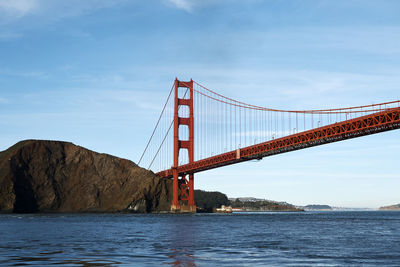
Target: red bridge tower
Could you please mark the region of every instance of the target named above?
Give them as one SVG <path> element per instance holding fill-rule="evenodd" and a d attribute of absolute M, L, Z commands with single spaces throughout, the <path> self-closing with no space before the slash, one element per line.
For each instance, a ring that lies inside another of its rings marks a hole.
<path fill-rule="evenodd" d="M 174 103 L 174 135 L 173 142 L 174 156 L 172 169 L 173 177 L 173 199 L 171 207 L 171 211 L 176 212 L 196 212 L 196 208 L 194 200 L 194 173 L 187 173 L 179 175 L 178 171 L 179 161 L 179 153 L 181 149 L 186 149 L 188 153 L 189 163 L 194 163 L 194 131 L 193 96 L 193 81 L 185 82 L 175 79 L 174 90 L 175 94 Z M 180 125 L 186 125 L 188 128 L 188 140 L 180 140 L 179 135 L 179 129 Z M 189 109 L 189 117 L 179 117 L 179 106 L 187 106 Z M 189 98 L 179 98 L 179 88 L 183 88 L 188 88 L 190 92 Z"/>

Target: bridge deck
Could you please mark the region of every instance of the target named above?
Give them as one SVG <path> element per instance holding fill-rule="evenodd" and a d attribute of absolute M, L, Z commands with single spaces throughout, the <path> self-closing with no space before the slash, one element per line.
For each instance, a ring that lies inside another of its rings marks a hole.
<path fill-rule="evenodd" d="M 383 112 L 379 112 L 349 120 L 302 132 L 277 139 L 251 146 L 232 151 L 177 167 L 179 175 L 194 173 L 254 159 L 258 159 L 277 154 L 305 148 L 339 141 L 382 132 L 400 128 L 400 107 L 389 109 Z M 159 177 L 172 178 L 172 169 L 168 169 L 157 173 Z"/>

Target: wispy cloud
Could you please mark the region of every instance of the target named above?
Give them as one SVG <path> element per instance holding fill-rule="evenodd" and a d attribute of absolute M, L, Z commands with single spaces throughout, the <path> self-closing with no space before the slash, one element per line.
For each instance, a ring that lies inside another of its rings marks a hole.
<path fill-rule="evenodd" d="M 0 98 L 0 104 L 5 104 L 9 103 L 9 100 L 5 98 L 1 97 Z"/>
<path fill-rule="evenodd" d="M 0 76 L 13 76 L 25 78 L 29 78 L 34 79 L 41 80 L 49 78 L 49 74 L 45 72 L 39 71 L 19 71 L 4 69 L 0 69 Z M 1 36 L 0 34 L 0 38 L 1 40 Z"/>
<path fill-rule="evenodd" d="M 83 1 L 79 0 L 59 1 L 40 0 L 41 6 L 41 12 L 45 14 L 51 20 L 57 20 L 62 19 L 68 17 L 72 17 L 81 15 L 87 13 L 93 12 L 93 11 L 105 8 L 109 8 L 123 4 L 128 1 L 124 0 L 115 0 L 111 1 L 99 0 L 87 0 Z"/>
<path fill-rule="evenodd" d="M 28 14 L 33 12 L 34 10 L 38 8 L 38 1 L 36 0 L 3 0 L 1 1 L 0 2 L 0 14 L 10 17 L 22 17 Z"/>
<path fill-rule="evenodd" d="M 37 21 L 53 22 L 68 17 L 78 16 L 95 10 L 112 7 L 127 2 L 126 0 L 115 0 L 111 1 L 99 0 L 87 0 L 83 1 L 77 0 L 62 1 L 44 0 L 0 0 L 0 23 L 7 24 L 17 21 L 25 17 L 34 16 L 41 17 Z"/>
<path fill-rule="evenodd" d="M 0 41 L 7 41 L 16 39 L 20 37 L 21 35 L 16 33 L 10 32 L 0 32 Z"/>
<path fill-rule="evenodd" d="M 200 0 L 202 1 L 194 0 L 164 0 L 165 3 L 169 6 L 171 6 L 175 8 L 183 10 L 189 13 L 192 13 L 196 8 L 203 7 L 222 2 L 224 0 L 217 0 L 219 1 L 213 0 Z"/>
<path fill-rule="evenodd" d="M 172 4 L 174 6 L 179 9 L 182 9 L 188 12 L 192 12 L 194 7 L 194 2 L 189 0 L 168 0 L 168 2 Z"/>
<path fill-rule="evenodd" d="M 223 68 L 211 65 L 206 68 L 200 65 L 176 65 L 167 69 L 157 68 L 157 73 L 176 73 L 179 79 L 183 80 L 192 78 L 201 84 L 223 95 L 248 103 L 265 107 L 283 109 L 311 109 L 344 107 L 376 103 L 399 99 L 400 95 L 397 93 L 400 80 L 399 69 L 382 68 L 374 73 L 364 70 L 348 72 L 344 71 L 286 68 L 257 67 L 239 68 L 231 67 Z M 151 71 L 155 71 L 154 66 Z"/>

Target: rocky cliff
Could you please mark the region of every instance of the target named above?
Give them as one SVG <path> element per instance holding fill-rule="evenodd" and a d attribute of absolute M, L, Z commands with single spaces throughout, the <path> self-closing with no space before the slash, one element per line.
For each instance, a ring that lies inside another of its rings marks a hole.
<path fill-rule="evenodd" d="M 105 154 L 100 154 L 67 142 L 28 140 L 19 143 L 0 153 L 0 212 L 112 212 L 128 210 L 139 212 L 169 211 L 172 197 L 172 184 L 170 180 L 158 178 L 151 172 L 141 168 L 131 161 Z"/>

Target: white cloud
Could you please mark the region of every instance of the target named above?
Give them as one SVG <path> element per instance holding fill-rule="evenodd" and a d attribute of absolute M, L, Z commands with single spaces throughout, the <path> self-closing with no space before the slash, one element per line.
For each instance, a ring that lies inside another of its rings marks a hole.
<path fill-rule="evenodd" d="M 16 39 L 20 37 L 21 35 L 16 33 L 10 32 L 0 32 L 0 41 L 4 41 Z"/>
<path fill-rule="evenodd" d="M 192 12 L 193 11 L 194 5 L 193 1 L 187 0 L 168 0 L 169 2 L 177 8 L 180 9 L 182 9 L 188 12 Z"/>
<path fill-rule="evenodd" d="M 0 0 L 0 23 L 6 24 L 11 23 L 28 16 L 37 16 L 38 20 L 42 22 L 53 22 L 68 17 L 78 16 L 84 13 L 87 13 L 97 9 L 108 8 L 128 2 L 125 0 L 115 0 L 111 1 L 103 0 L 87 0 L 83 1 L 79 0 L 57 1 L 51 0 Z"/>
<path fill-rule="evenodd" d="M 165 0 L 167 5 L 172 6 L 176 8 L 181 9 L 189 13 L 192 13 L 194 10 L 196 8 L 208 6 L 222 2 L 222 0 L 217 1 L 213 0 L 203 0 L 199 1 L 193 0 Z"/>
<path fill-rule="evenodd" d="M 1 13 L 4 15 L 11 17 L 21 17 L 34 11 L 38 6 L 38 1 L 36 0 L 0 0 L 0 15 Z"/>

